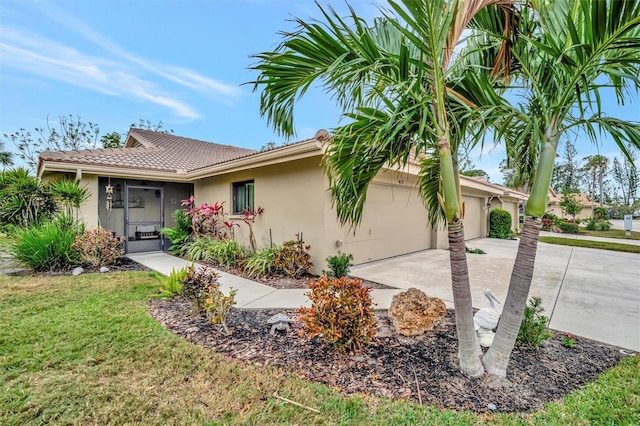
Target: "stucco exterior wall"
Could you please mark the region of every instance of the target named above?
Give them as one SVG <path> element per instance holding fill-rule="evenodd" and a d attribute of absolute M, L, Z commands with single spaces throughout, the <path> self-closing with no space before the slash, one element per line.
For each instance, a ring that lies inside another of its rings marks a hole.
<path fill-rule="evenodd" d="M 319 156 L 309 158 L 203 179 L 195 182 L 194 188 L 197 205 L 203 203 L 225 202 L 225 212 L 230 212 L 232 204 L 232 183 L 250 180 L 254 180 L 254 206 L 264 208 L 264 213 L 257 217 L 253 226 L 258 249 L 272 244 L 279 245 L 288 240 L 296 240 L 296 234 L 301 234 L 305 243 L 312 245 L 310 250 L 315 272 L 320 272 L 324 266 L 324 234 L 323 230 L 325 193 L 324 180 Z M 234 229 L 235 239 L 249 247 L 248 227 L 239 216 L 230 215 L 227 217 L 240 225 Z"/>

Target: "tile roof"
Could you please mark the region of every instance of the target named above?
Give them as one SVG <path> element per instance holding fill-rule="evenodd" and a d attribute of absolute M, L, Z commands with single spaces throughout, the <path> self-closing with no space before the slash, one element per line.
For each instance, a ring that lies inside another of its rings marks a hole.
<path fill-rule="evenodd" d="M 127 146 L 123 148 L 44 152 L 40 154 L 41 160 L 48 161 L 118 167 L 170 172 L 187 172 L 204 167 L 253 154 L 259 152 L 254 150 L 219 144 L 157 132 L 132 128 L 127 139 Z"/>

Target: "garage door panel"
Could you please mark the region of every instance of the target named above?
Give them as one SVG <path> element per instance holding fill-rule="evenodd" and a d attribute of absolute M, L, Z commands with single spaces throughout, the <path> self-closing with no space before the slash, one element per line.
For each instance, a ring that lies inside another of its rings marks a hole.
<path fill-rule="evenodd" d="M 467 196 L 463 196 L 463 201 L 465 205 L 465 213 L 464 224 L 465 240 L 484 237 L 483 233 L 484 231 L 484 222 L 485 218 L 484 211 L 484 198 Z"/>
<path fill-rule="evenodd" d="M 430 248 L 431 239 L 427 213 L 419 197 L 415 188 L 393 186 L 377 184 L 372 184 L 369 190 L 361 224 L 355 231 L 346 229 L 342 251 L 354 254 L 354 263 L 359 263 L 386 258 Z"/>

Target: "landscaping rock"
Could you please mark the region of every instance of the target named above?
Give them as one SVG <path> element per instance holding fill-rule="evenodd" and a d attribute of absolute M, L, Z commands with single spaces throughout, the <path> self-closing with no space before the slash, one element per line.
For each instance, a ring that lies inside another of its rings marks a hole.
<path fill-rule="evenodd" d="M 104 273 L 109 272 L 109 268 L 105 266 L 102 266 L 99 270 L 100 273 Z"/>
<path fill-rule="evenodd" d="M 73 269 L 72 274 L 73 276 L 77 276 L 82 274 L 84 271 L 85 270 L 81 267 L 77 267 Z"/>
<path fill-rule="evenodd" d="M 413 336 L 418 335 L 430 330 L 444 318 L 446 311 L 446 306 L 444 302 L 437 298 L 430 298 L 423 292 L 415 288 L 411 288 L 404 292 L 394 295 L 388 313 L 398 333 L 405 336 Z"/>

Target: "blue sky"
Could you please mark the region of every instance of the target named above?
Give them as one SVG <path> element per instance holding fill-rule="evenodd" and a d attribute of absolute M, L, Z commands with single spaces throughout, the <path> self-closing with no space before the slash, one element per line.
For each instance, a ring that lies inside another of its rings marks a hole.
<path fill-rule="evenodd" d="M 250 56 L 273 48 L 281 40 L 277 32 L 294 28 L 291 17 L 321 17 L 312 0 L 162 0 L 64 1 L 0 0 L 0 133 L 11 133 L 21 128 L 30 130 L 46 125 L 47 114 L 53 124 L 59 115 L 77 114 L 85 121 L 99 123 L 102 134 L 114 131 L 126 133 L 130 124 L 142 119 L 155 123 L 160 120 L 177 135 L 257 149 L 268 142 L 283 142 L 259 115 L 259 93 L 253 93 L 251 85 L 241 85 L 257 76 L 247 68 L 255 62 Z M 319 128 L 331 129 L 339 124 L 339 112 L 328 95 L 316 90 L 307 94 L 299 104 L 295 119 L 298 139 L 312 137 Z M 475 153 L 472 160 L 491 175 L 492 181 L 500 183 L 502 179 L 496 167 L 504 157 L 504 150 L 499 147 Z M 622 109 L 614 105 L 613 99 L 605 101 L 609 115 L 640 122 L 640 103 L 636 98 Z M 365 20 L 376 16 L 379 2 L 374 0 L 350 0 L 351 4 Z M 599 148 L 583 142 L 577 145 L 581 156 L 597 153 L 613 155 L 618 151 L 611 142 L 604 140 Z M 343 0 L 320 2 L 330 4 L 339 11 L 347 11 Z"/>

